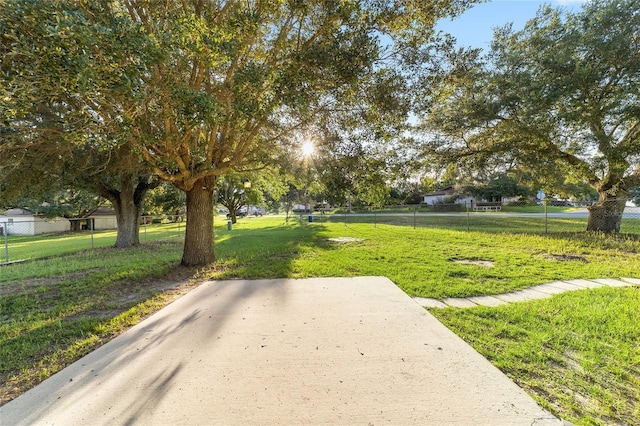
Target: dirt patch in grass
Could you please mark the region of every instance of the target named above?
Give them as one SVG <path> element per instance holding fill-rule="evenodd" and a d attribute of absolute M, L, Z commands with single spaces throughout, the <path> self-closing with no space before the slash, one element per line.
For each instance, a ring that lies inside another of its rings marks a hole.
<path fill-rule="evenodd" d="M 87 276 L 92 273 L 93 273 L 106 268 L 93 268 L 77 272 L 71 273 L 54 277 L 31 278 L 14 281 L 8 281 L 0 284 L 0 296 L 14 294 L 27 293 L 42 288 L 49 288 L 63 281 L 68 280 L 82 278 Z"/>
<path fill-rule="evenodd" d="M 332 243 L 341 244 L 355 243 L 364 241 L 364 240 L 360 238 L 350 237 L 338 237 L 334 238 L 329 238 L 325 241 Z"/>
<path fill-rule="evenodd" d="M 139 281 L 123 280 L 119 280 L 117 285 L 109 288 L 109 297 L 105 299 L 103 303 L 95 305 L 95 309 L 85 311 L 77 315 L 67 317 L 66 320 L 77 320 L 82 318 L 103 319 L 108 319 L 116 316 L 125 311 L 130 307 L 143 302 L 158 294 L 164 294 L 177 297 L 185 294 L 190 290 L 202 282 L 199 280 L 193 280 L 194 270 L 189 268 L 178 266 L 167 275 L 157 279 L 147 278 Z"/>
<path fill-rule="evenodd" d="M 463 265 L 469 265 L 478 266 L 486 268 L 491 268 L 495 266 L 494 262 L 490 260 L 478 259 L 464 259 L 454 258 L 449 260 L 451 261 L 451 262 Z"/>
<path fill-rule="evenodd" d="M 176 266 L 172 271 L 164 275 L 160 278 L 156 278 L 152 277 L 139 281 L 138 284 L 148 290 L 162 292 L 175 289 L 182 286 L 180 284 L 187 284 L 194 277 L 196 281 L 200 276 L 196 274 L 194 269 L 192 268 L 181 266 Z M 201 284 L 198 280 L 196 284 Z"/>
<path fill-rule="evenodd" d="M 276 253 L 268 255 L 268 258 L 271 259 L 275 260 L 282 259 L 291 259 L 295 258 L 301 254 L 300 252 L 296 251 L 290 251 L 292 252 Z"/>
<path fill-rule="evenodd" d="M 568 254 L 555 254 L 551 253 L 553 254 L 548 254 L 544 255 L 544 258 L 548 260 L 565 261 L 579 261 L 584 263 L 588 263 L 588 261 L 584 256 Z"/>
<path fill-rule="evenodd" d="M 161 277 L 148 277 L 141 279 L 119 279 L 100 295 L 95 295 L 95 303 L 88 305 L 85 309 L 60 319 L 59 324 L 64 325 L 63 329 L 71 329 L 84 322 L 101 324 L 110 329 L 100 332 L 98 327 L 91 331 L 92 339 L 88 339 L 84 332 L 77 335 L 66 335 L 55 339 L 43 352 L 35 353 L 25 360 L 23 368 L 1 371 L 0 376 L 0 405 L 7 403 L 51 375 L 77 360 L 82 356 L 105 343 L 109 340 L 201 284 L 201 274 L 193 268 L 177 266 Z M 12 283 L 10 290 L 18 295 L 25 292 L 25 286 L 30 287 L 32 292 L 42 287 L 46 289 L 36 295 L 47 298 L 37 307 L 39 314 L 53 309 L 49 302 L 57 284 L 70 279 L 70 274 L 60 277 L 24 280 L 20 283 Z M 126 312 L 133 307 L 140 307 L 140 314 L 133 320 L 123 319 L 120 326 L 109 326 L 109 321 Z M 72 274 L 81 279 L 88 275 L 88 270 Z M 80 350 L 74 348 L 75 342 L 83 342 Z M 0 322 L 11 319 L 0 317 Z"/>

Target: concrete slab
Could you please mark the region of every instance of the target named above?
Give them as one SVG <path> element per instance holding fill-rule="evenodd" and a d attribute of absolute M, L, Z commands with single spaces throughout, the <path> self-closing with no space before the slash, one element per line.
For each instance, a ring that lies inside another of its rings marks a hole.
<path fill-rule="evenodd" d="M 474 297 L 470 297 L 467 299 L 478 305 L 489 307 L 493 307 L 505 304 L 507 303 L 495 297 L 491 296 L 476 296 Z"/>
<path fill-rule="evenodd" d="M 630 283 L 623 281 L 611 278 L 601 278 L 599 279 L 594 279 L 595 282 L 600 283 L 607 286 L 614 287 L 626 287 L 630 286 Z"/>
<path fill-rule="evenodd" d="M 579 279 L 575 279 L 573 280 L 568 280 L 563 282 L 565 282 L 574 285 L 586 288 L 598 288 L 603 286 L 603 284 L 591 280 Z"/>
<path fill-rule="evenodd" d="M 442 300 L 442 302 L 449 306 L 459 308 L 470 308 L 475 307 L 478 305 L 477 304 L 470 300 L 466 298 L 446 298 Z"/>
<path fill-rule="evenodd" d="M 430 308 L 445 308 L 448 306 L 447 305 L 436 299 L 429 298 L 415 297 L 412 299 L 421 306 L 423 307 Z"/>
<path fill-rule="evenodd" d="M 208 282 L 13 401 L 0 408 L 1 425 L 28 424 L 155 425 L 254 424 L 415 424 L 558 425 L 562 423 L 538 406 L 533 399 L 387 279 L 378 276 L 346 279 L 277 280 Z"/>
<path fill-rule="evenodd" d="M 640 279 L 636 278 L 633 278 L 623 277 L 620 279 L 634 285 L 640 285 Z"/>

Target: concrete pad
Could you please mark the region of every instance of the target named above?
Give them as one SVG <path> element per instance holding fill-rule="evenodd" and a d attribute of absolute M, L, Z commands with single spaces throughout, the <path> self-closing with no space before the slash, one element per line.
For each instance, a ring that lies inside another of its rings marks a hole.
<path fill-rule="evenodd" d="M 155 425 L 254 424 L 425 424 L 558 425 L 562 423 L 538 406 L 532 398 L 386 278 L 364 277 L 349 279 L 272 280 L 208 282 L 13 401 L 0 408 L 1 425 L 28 424 Z"/>
<path fill-rule="evenodd" d="M 603 286 L 603 284 L 595 282 L 596 281 L 581 279 L 576 279 L 572 280 L 568 280 L 563 282 L 581 287 L 588 288 L 598 288 Z"/>
<path fill-rule="evenodd" d="M 470 297 L 467 299 L 478 305 L 489 307 L 493 307 L 505 304 L 507 303 L 495 297 L 491 296 L 473 296 L 475 297 Z"/>
<path fill-rule="evenodd" d="M 620 279 L 634 285 L 640 285 L 640 279 L 636 278 L 631 278 L 623 277 Z"/>
<path fill-rule="evenodd" d="M 415 297 L 412 299 L 417 302 L 420 306 L 427 308 L 445 308 L 448 306 L 447 305 L 436 299 L 429 298 Z"/>
<path fill-rule="evenodd" d="M 626 287 L 630 286 L 630 283 L 615 279 L 611 278 L 601 278 L 600 279 L 596 279 L 592 280 L 594 281 L 601 284 L 612 287 Z"/>
<path fill-rule="evenodd" d="M 449 306 L 459 308 L 470 308 L 475 307 L 478 305 L 477 304 L 470 300 L 466 298 L 446 298 L 442 300 L 442 302 Z"/>

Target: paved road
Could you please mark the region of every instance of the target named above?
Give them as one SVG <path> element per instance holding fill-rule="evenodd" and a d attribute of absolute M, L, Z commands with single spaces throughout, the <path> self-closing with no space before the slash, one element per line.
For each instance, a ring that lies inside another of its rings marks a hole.
<path fill-rule="evenodd" d="M 387 279 L 379 277 L 356 278 L 206 282 L 182 298 L 0 409 L 0 424 L 111 425 L 308 424 L 381 425 L 557 425 L 562 423 L 546 412 L 510 380 Z"/>

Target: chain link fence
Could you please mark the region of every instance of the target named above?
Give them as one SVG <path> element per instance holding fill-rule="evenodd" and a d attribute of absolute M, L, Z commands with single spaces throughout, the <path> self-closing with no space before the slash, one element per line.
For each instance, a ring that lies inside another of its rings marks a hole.
<path fill-rule="evenodd" d="M 291 218 L 302 223 L 367 223 L 374 227 L 380 224 L 419 227 L 428 227 L 457 230 L 465 232 L 502 232 L 543 234 L 586 231 L 589 224 L 603 230 L 640 235 L 640 207 L 629 205 L 623 200 L 609 200 L 602 205 L 574 205 L 564 201 L 548 200 L 539 204 L 518 202 L 506 203 L 445 203 L 359 208 L 347 207 L 318 210 L 297 211 Z M 98 217 L 82 219 L 31 220 L 2 217 L 0 221 L 0 264 L 58 255 L 82 250 L 115 245 L 117 229 L 115 217 Z M 185 215 L 168 215 L 164 216 L 144 216 L 140 218 L 139 238 L 142 243 L 164 239 L 185 237 Z"/>
<path fill-rule="evenodd" d="M 37 218 L 9 217 L 0 217 L 0 243 L 2 247 L 0 254 L 0 264 L 20 261 L 51 256 L 88 249 L 111 246 L 115 244 L 117 229 L 117 224 L 114 216 L 76 219 L 65 219 L 59 218 L 51 220 Z M 146 216 L 140 217 L 140 225 L 139 238 L 141 242 L 148 242 L 171 238 L 183 238 L 185 230 L 185 218 L 182 214 L 168 216 Z"/>
<path fill-rule="evenodd" d="M 300 221 L 350 223 L 369 223 L 374 226 L 381 224 L 386 224 L 419 227 L 429 227 L 470 231 L 529 233 L 540 233 L 581 232 L 587 230 L 589 224 L 595 229 L 632 234 L 640 234 L 640 207 L 625 204 L 625 200 L 608 200 L 602 205 L 573 204 L 565 201 L 549 200 L 538 204 L 523 202 L 499 203 L 445 203 L 359 208 L 344 207 L 321 211 L 306 212 L 297 216 Z"/>

